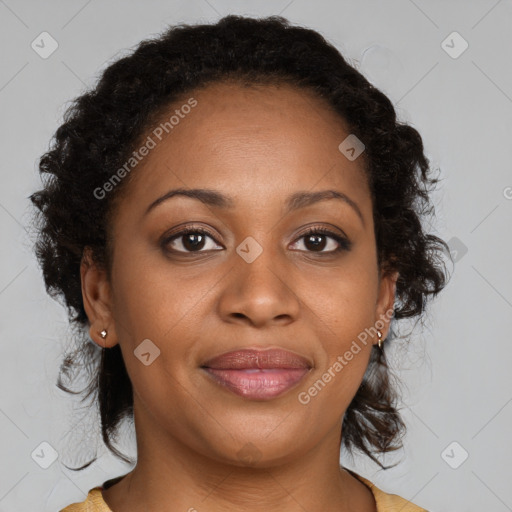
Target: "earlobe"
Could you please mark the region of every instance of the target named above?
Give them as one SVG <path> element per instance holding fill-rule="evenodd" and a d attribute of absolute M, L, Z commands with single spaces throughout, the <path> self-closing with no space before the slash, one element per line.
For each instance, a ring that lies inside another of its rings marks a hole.
<path fill-rule="evenodd" d="M 81 284 L 83 302 L 90 326 L 89 331 L 91 339 L 97 344 L 104 348 L 110 348 L 118 343 L 111 311 L 111 290 L 106 271 L 95 263 L 93 259 L 91 249 L 87 246 L 84 250 L 80 266 Z"/>

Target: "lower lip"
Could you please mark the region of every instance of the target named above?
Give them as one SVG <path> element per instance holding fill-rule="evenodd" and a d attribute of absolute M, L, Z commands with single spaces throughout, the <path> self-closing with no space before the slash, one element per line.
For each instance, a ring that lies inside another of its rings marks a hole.
<path fill-rule="evenodd" d="M 203 368 L 210 375 L 214 377 L 215 381 L 238 395 L 249 399 L 260 400 L 268 400 L 281 395 L 296 386 L 310 370 L 306 368 L 280 369 L 225 370 L 221 369 Z"/>

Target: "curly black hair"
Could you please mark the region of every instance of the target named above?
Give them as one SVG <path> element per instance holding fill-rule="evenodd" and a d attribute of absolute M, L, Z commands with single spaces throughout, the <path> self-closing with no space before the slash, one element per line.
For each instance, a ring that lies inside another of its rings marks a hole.
<path fill-rule="evenodd" d="M 157 37 L 140 42 L 134 50 L 111 64 L 104 70 L 95 87 L 75 99 L 64 115 L 64 121 L 53 136 L 50 148 L 38 161 L 44 187 L 30 196 L 36 213 L 37 236 L 35 252 L 42 269 L 47 291 L 54 298 L 63 300 L 76 335 L 77 349 L 66 355 L 61 365 L 57 386 L 67 392 L 94 398 L 99 408 L 103 441 L 114 454 L 127 462 L 131 462 L 112 444 L 122 418 L 133 418 L 132 386 L 124 364 L 119 345 L 101 350 L 88 338 L 88 320 L 82 301 L 80 266 L 85 247 L 90 248 L 95 262 L 110 274 L 112 249 L 111 216 L 135 169 L 101 201 L 94 192 L 103 186 L 129 157 L 148 129 L 160 119 L 170 104 L 208 84 L 231 81 L 242 86 L 287 84 L 310 92 L 331 108 L 364 144 L 364 170 L 371 190 L 379 269 L 398 273 L 393 327 L 395 320 L 421 316 L 428 300 L 443 289 L 448 279 L 442 255 L 449 254 L 448 245 L 436 235 L 426 233 L 422 225 L 422 217 L 434 211 L 428 194 L 438 179 L 432 178 L 420 135 L 413 127 L 398 121 L 391 101 L 371 83 L 316 31 L 291 24 L 284 17 L 274 16 L 258 19 L 229 15 L 212 24 L 170 26 Z M 385 352 L 374 347 L 361 385 L 345 413 L 342 425 L 342 444 L 351 454 L 354 447 L 387 469 L 375 456 L 401 448 L 405 425 L 399 412 L 397 391 L 391 382 Z M 73 371 L 82 367 L 88 370 L 89 384 L 78 393 L 63 384 L 62 375 L 73 381 Z M 385 347 L 397 334 L 392 327 Z M 76 470 L 87 467 L 94 459 Z"/>

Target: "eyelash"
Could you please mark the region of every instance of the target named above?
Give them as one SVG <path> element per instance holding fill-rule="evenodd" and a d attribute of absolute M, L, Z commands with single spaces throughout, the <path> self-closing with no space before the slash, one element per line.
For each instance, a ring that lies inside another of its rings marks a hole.
<path fill-rule="evenodd" d="M 298 251 L 322 255 L 331 255 L 340 253 L 344 251 L 349 251 L 353 244 L 346 238 L 324 227 L 310 227 L 306 232 L 301 234 L 297 241 L 311 235 L 326 235 L 336 241 L 340 245 L 337 249 L 329 251 Z M 209 236 L 217 245 L 218 243 L 210 232 L 204 228 L 200 227 L 190 227 L 163 239 L 162 244 L 166 251 L 181 254 L 190 254 L 206 252 L 202 250 L 196 251 L 178 251 L 171 249 L 167 249 L 166 246 L 174 240 L 189 234 L 199 234 Z"/>

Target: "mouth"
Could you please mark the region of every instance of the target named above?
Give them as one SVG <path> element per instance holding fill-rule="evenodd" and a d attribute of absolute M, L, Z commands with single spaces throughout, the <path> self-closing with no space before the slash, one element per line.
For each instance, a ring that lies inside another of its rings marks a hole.
<path fill-rule="evenodd" d="M 254 400 L 269 400 L 282 395 L 296 386 L 311 370 L 312 366 L 307 359 L 291 352 L 279 349 L 262 350 L 246 349 L 242 350 L 226 353 L 209 360 L 202 365 L 201 369 L 217 384 L 239 396 Z"/>

